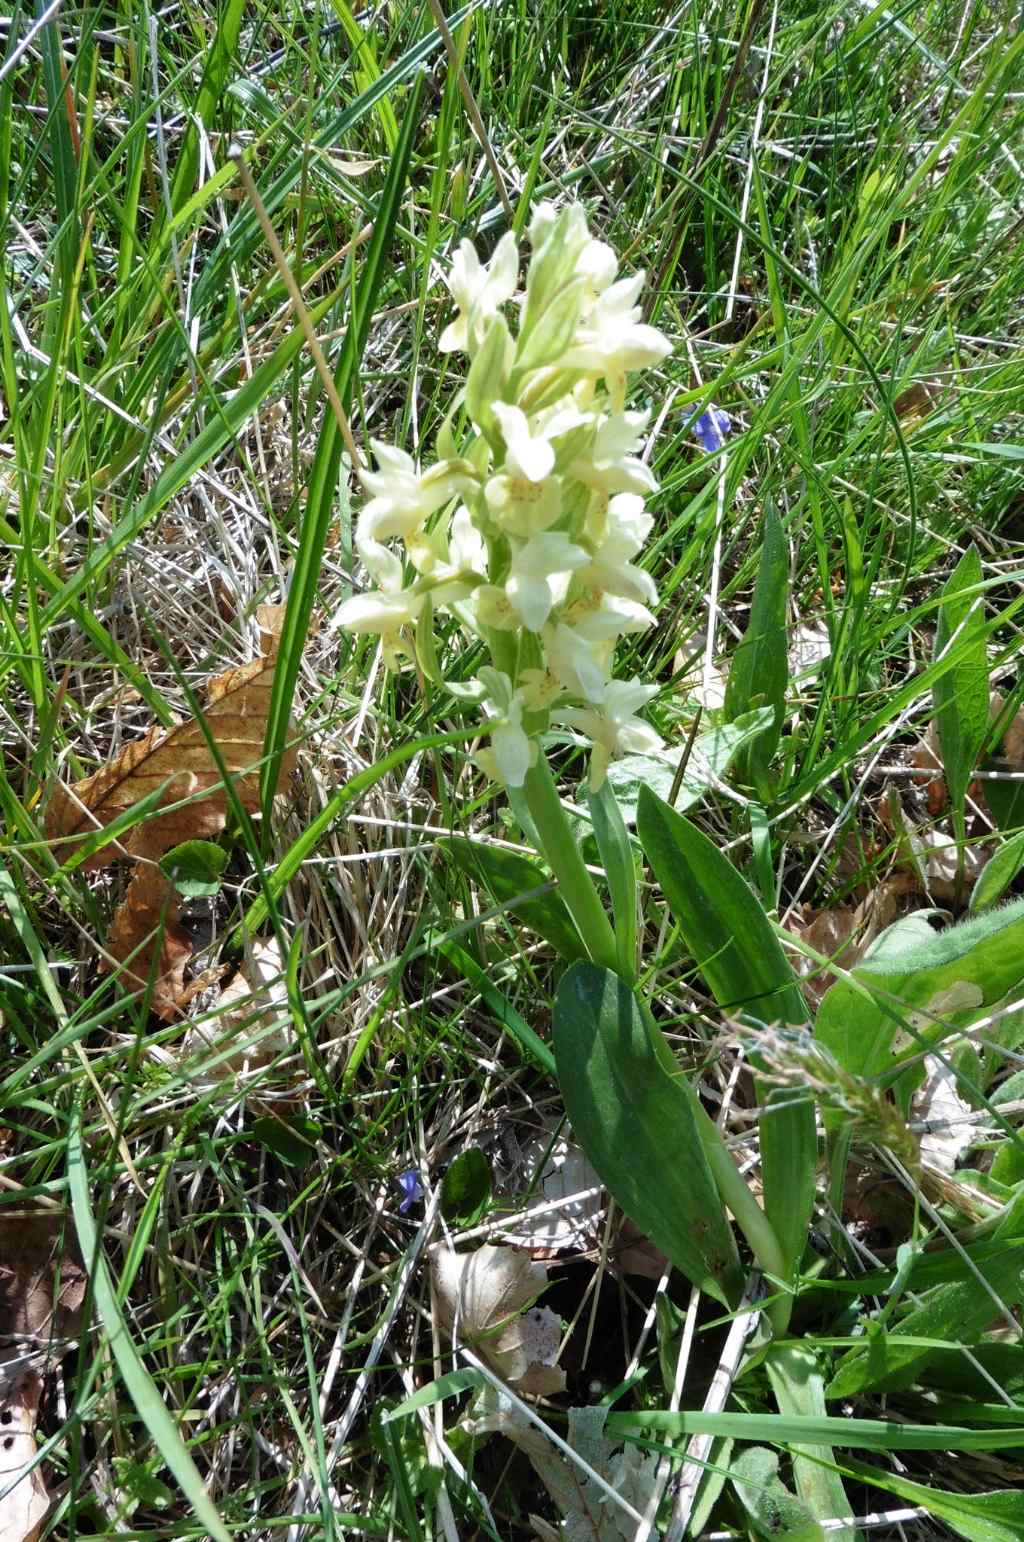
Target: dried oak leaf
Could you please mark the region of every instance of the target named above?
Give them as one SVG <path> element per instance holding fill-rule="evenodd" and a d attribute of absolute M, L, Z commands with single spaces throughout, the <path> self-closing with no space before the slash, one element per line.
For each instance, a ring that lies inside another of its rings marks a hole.
<path fill-rule="evenodd" d="M 555 1365 L 560 1337 L 559 1319 L 548 1309 L 534 1306 L 536 1298 L 548 1283 L 546 1268 L 521 1251 L 506 1247 L 486 1245 L 469 1254 L 458 1254 L 449 1248 L 440 1248 L 432 1258 L 433 1280 L 440 1322 L 445 1331 L 472 1346 L 491 1367 L 520 1393 L 548 1395 L 565 1390 L 565 1373 Z"/>
<path fill-rule="evenodd" d="M 155 728 L 126 747 L 100 770 L 70 787 L 57 786 L 51 799 L 46 820 L 47 834 L 60 842 L 55 851 L 59 861 L 73 849 L 70 838 L 87 836 L 118 818 L 164 784 L 163 805 L 191 801 L 143 821 L 118 842 L 103 844 L 82 866 L 94 871 L 125 855 L 138 861 L 136 873 L 114 918 L 108 940 L 108 969 L 132 959 L 121 975 L 128 988 L 144 988 L 155 971 L 151 1010 L 168 1021 L 177 1014 L 184 968 L 192 948 L 181 924 L 177 894 L 153 863 L 184 840 L 213 837 L 224 828 L 229 800 L 200 722 L 193 719 L 171 729 Z M 241 804 L 252 814 L 260 807 L 260 766 L 284 608 L 266 606 L 257 613 L 264 636 L 263 657 L 220 674 L 210 683 L 203 715 L 207 729 L 212 733 Z M 294 766 L 294 752 L 286 752 L 281 767 L 282 779 Z"/>
<path fill-rule="evenodd" d="M 144 988 L 152 978 L 151 1010 L 167 1021 L 176 1017 L 179 1001 L 185 990 L 184 972 L 193 951 L 192 939 L 180 920 L 180 898 L 159 867 L 149 862 L 138 862 L 127 890 L 113 917 L 106 941 L 106 949 L 110 958 L 125 966 L 120 975 L 127 988 Z"/>
<path fill-rule="evenodd" d="M 70 1223 L 57 1214 L 7 1215 L 0 1211 L 0 1346 L 24 1340 L 43 1348 L 52 1340 L 75 1337 L 80 1329 L 81 1311 L 87 1288 L 87 1276 Z"/>
<path fill-rule="evenodd" d="M 50 1502 L 39 1466 L 31 1467 L 36 1455 L 35 1429 L 41 1385 L 37 1375 L 30 1373 L 22 1376 L 8 1392 L 0 1394 L 0 1542 L 37 1542 Z"/>

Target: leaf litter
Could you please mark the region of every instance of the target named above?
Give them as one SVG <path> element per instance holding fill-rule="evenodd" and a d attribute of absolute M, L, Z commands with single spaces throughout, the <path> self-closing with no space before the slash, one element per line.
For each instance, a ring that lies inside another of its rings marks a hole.
<path fill-rule="evenodd" d="M 0 1214 L 0 1542 L 36 1542 L 51 1502 L 37 1459 L 35 1433 L 43 1376 L 51 1357 L 58 1357 L 80 1330 L 88 1279 L 70 1226 L 59 1213 Z"/>
<path fill-rule="evenodd" d="M 34 1373 L 26 1371 L 8 1391 L 0 1390 L 0 1542 L 36 1542 L 50 1506 L 50 1499 L 39 1465 L 34 1465 L 37 1451 L 35 1432 L 42 1380 Z"/>
<path fill-rule="evenodd" d="M 449 1247 L 440 1248 L 432 1257 L 432 1277 L 440 1324 L 449 1336 L 473 1347 L 497 1374 L 521 1392 L 543 1397 L 565 1390 L 566 1375 L 556 1364 L 561 1332 L 560 1319 L 549 1309 L 534 1305 L 549 1281 L 546 1267 L 521 1250 L 488 1244 L 470 1253 L 459 1254 Z"/>
<path fill-rule="evenodd" d="M 181 921 L 180 897 L 158 865 L 159 859 L 182 841 L 219 834 L 227 824 L 229 797 L 202 725 L 194 718 L 171 729 L 156 727 L 129 744 L 95 773 L 71 785 L 56 785 L 45 817 L 48 836 L 56 842 L 55 855 L 62 862 L 74 853 L 75 842 L 111 825 L 147 797 L 159 795 L 159 812 L 93 851 L 81 866 L 93 872 L 123 857 L 134 861 L 133 875 L 108 931 L 104 969 L 117 971 L 127 987 L 144 991 L 152 977 L 151 1011 L 168 1022 L 179 1016 L 185 987 L 184 972 L 193 951 L 191 940 Z M 257 613 L 264 641 L 262 657 L 216 676 L 208 686 L 203 722 L 215 741 L 240 803 L 251 815 L 260 809 L 260 765 L 285 607 L 263 605 Z M 294 769 L 295 749 L 288 749 L 282 759 L 281 780 Z"/>

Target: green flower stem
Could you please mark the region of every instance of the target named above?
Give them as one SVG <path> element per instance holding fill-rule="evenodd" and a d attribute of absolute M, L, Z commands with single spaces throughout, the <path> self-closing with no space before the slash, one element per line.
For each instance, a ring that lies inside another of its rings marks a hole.
<path fill-rule="evenodd" d="M 593 881 L 586 869 L 561 802 L 545 756 L 541 753 L 526 777 L 523 788 L 528 808 L 536 829 L 543 855 L 557 878 L 561 895 L 567 905 L 590 959 L 595 963 L 617 973 L 618 960 L 614 933 Z"/>

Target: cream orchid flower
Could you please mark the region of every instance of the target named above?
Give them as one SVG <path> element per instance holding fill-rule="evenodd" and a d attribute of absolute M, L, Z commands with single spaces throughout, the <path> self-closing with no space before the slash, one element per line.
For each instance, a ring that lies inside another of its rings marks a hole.
<path fill-rule="evenodd" d="M 482 340 L 488 324 L 515 292 L 518 272 L 518 253 L 515 237 L 508 231 L 500 240 L 489 262 L 482 265 L 471 242 L 463 239 L 452 261 L 451 273 L 446 281 L 458 308 L 457 317 L 442 332 L 438 345 L 442 353 L 461 351 L 473 353 Z"/>
<path fill-rule="evenodd" d="M 655 753 L 663 747 L 663 740 L 651 726 L 635 714 L 657 693 L 659 687 L 634 680 L 612 680 L 607 682 L 600 703 L 590 708 L 559 707 L 552 714 L 553 719 L 577 730 L 591 741 L 593 746 L 589 779 L 590 790 L 596 793 L 603 784 L 611 758 L 620 753 Z"/>
<path fill-rule="evenodd" d="M 559 519 L 562 512 L 561 481 L 556 475 L 537 482 L 500 473 L 489 479 L 485 486 L 484 495 L 488 509 L 496 523 L 507 533 L 526 539 L 546 530 Z"/>
<path fill-rule="evenodd" d="M 545 630 L 545 650 L 548 668 L 566 691 L 594 703 L 602 699 L 610 668 L 615 645 L 620 637 L 645 630 L 656 621 L 653 614 L 644 606 L 624 598 L 607 595 L 596 597 L 592 593 L 566 606 L 559 621 Z"/>
<path fill-rule="evenodd" d="M 359 525 L 365 528 L 368 537 L 378 542 L 397 536 L 405 539 L 434 512 L 458 493 L 475 489 L 473 469 L 467 461 L 444 460 L 422 473 L 413 457 L 406 452 L 377 440 L 370 440 L 379 467 L 377 471 L 360 471 L 360 479 L 372 498 L 361 510 Z"/>
<path fill-rule="evenodd" d="M 607 415 L 600 424 L 590 449 L 570 466 L 570 475 L 590 487 L 606 495 L 621 493 L 645 494 L 657 491 L 658 483 L 649 467 L 635 455 L 650 416 L 648 411 L 615 413 Z"/>
<path fill-rule="evenodd" d="M 548 531 L 532 536 L 513 556 L 509 578 L 505 586 L 506 595 L 524 626 L 531 631 L 540 631 L 554 606 L 564 597 L 572 571 L 585 566 L 590 559 L 584 550 L 570 541 L 564 533 Z"/>
<path fill-rule="evenodd" d="M 596 300 L 613 282 L 618 270 L 618 260 L 613 248 L 603 241 L 589 237 L 584 242 L 576 260 L 575 275 L 584 279 L 585 309 L 589 309 Z M 543 245 L 558 219 L 558 208 L 549 201 L 542 201 L 535 209 L 528 232 L 532 249 L 536 252 Z"/>
<path fill-rule="evenodd" d="M 643 285 L 645 276 L 642 271 L 629 278 L 616 282 L 599 297 L 591 313 L 578 329 L 573 343 L 562 359 L 563 368 L 580 370 L 604 380 L 614 411 L 621 411 L 625 401 L 625 379 L 628 372 L 656 365 L 672 351 L 672 345 L 659 330 L 640 321 L 640 311 L 635 302 Z"/>
<path fill-rule="evenodd" d="M 400 655 L 414 656 L 412 645 L 407 638 L 407 630 L 415 626 L 426 599 L 425 593 L 398 586 L 392 589 L 382 588 L 351 597 L 341 604 L 333 623 L 355 634 L 380 634 L 384 666 L 393 671 L 400 669 Z M 399 567 L 399 586 L 401 581 L 401 572 Z"/>
<path fill-rule="evenodd" d="M 550 441 L 543 433 L 532 435 L 526 415 L 520 408 L 496 400 L 493 404 L 493 412 L 501 428 L 506 447 L 506 471 L 508 475 L 537 483 L 548 477 L 554 467 L 555 453 Z"/>
<path fill-rule="evenodd" d="M 485 489 L 486 502 L 497 522 L 510 533 L 526 538 L 546 529 L 557 520 L 561 512 L 560 482 L 551 475 L 555 462 L 555 450 L 546 429 L 533 433 L 526 415 L 520 408 L 496 401 L 493 410 L 505 440 L 506 454 L 503 471 L 488 480 Z"/>
<path fill-rule="evenodd" d="M 522 692 L 514 689 L 508 674 L 487 665 L 480 669 L 477 679 L 485 692 L 484 703 L 491 740 L 490 750 L 477 753 L 477 761 L 487 774 L 513 788 L 521 787 L 529 769 L 537 757 L 537 746 L 521 726 L 524 704 Z"/>
<path fill-rule="evenodd" d="M 469 509 L 463 503 L 456 510 L 447 533 L 441 527 L 428 531 L 422 530 L 407 539 L 407 554 L 417 572 L 434 580 L 440 587 L 432 592 L 436 604 L 458 597 L 448 593 L 448 587 L 468 580 L 470 586 L 464 593 L 482 581 L 487 571 L 488 561 L 486 543 L 474 523 Z"/>
<path fill-rule="evenodd" d="M 657 590 L 651 575 L 628 560 L 640 551 L 653 525 L 653 517 L 645 512 L 642 497 L 622 492 L 610 500 L 603 538 L 589 563 L 580 573 L 581 582 L 596 591 L 652 604 L 657 601 Z"/>

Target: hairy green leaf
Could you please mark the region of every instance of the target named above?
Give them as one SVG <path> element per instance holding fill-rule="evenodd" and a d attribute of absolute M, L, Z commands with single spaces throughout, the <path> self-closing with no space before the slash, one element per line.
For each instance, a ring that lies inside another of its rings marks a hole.
<path fill-rule="evenodd" d="M 847 1070 L 871 1078 L 966 1026 L 1010 992 L 1024 977 L 1024 899 L 937 932 L 912 916 L 882 932 L 849 979 L 839 980 L 829 989 L 818 1011 L 815 1034 Z"/>

